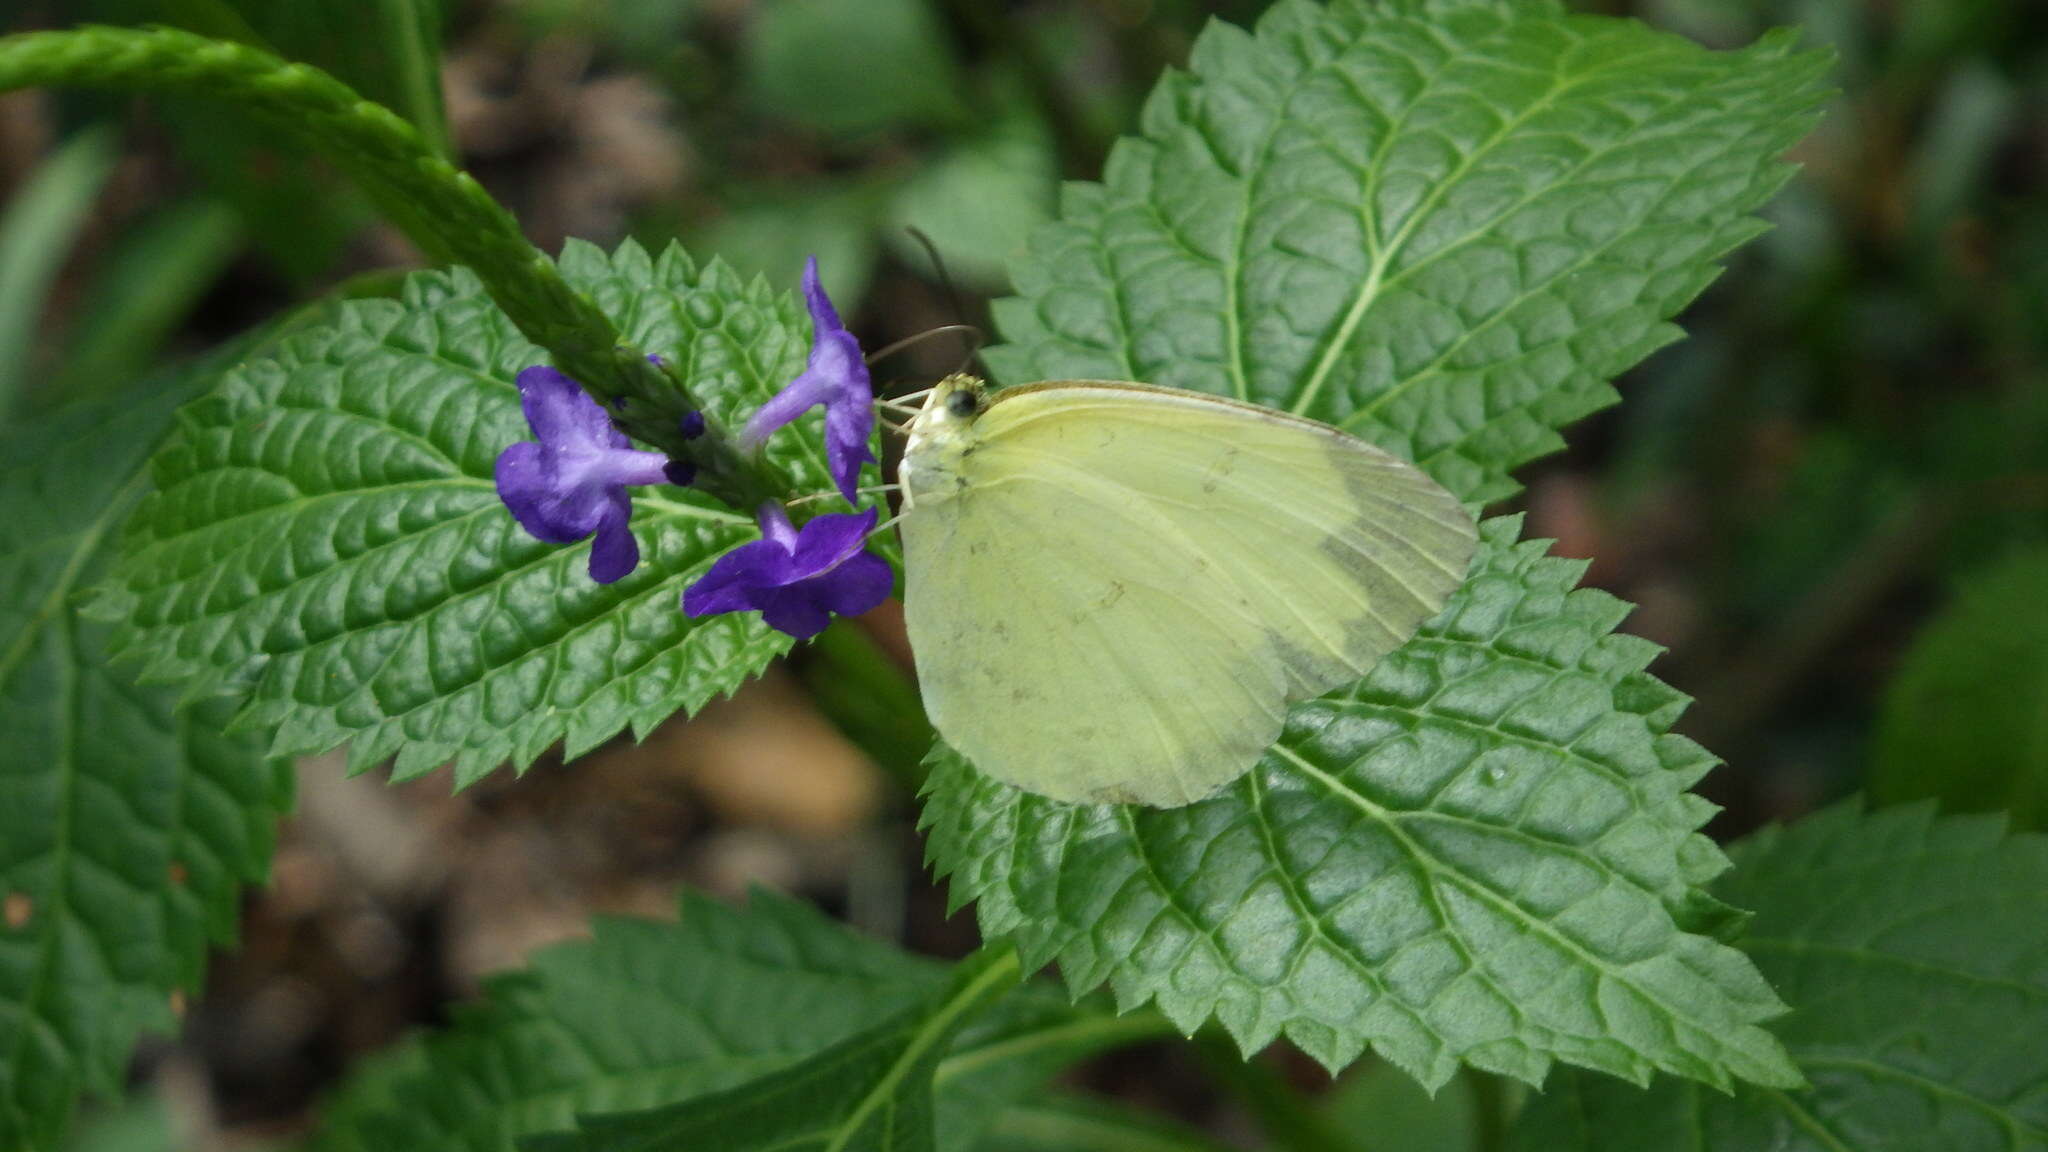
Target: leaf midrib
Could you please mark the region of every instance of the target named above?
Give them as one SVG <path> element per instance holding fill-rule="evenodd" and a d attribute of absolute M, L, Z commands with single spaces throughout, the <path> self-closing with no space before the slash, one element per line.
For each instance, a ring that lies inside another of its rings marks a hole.
<path fill-rule="evenodd" d="M 1978 1096 L 1952 1085 L 1891 1064 L 1860 1057 L 1809 1052 L 1798 1055 L 1798 1062 L 1804 1066 L 1841 1068 L 1873 1078 L 1888 1079 L 1910 1085 L 1934 1095 L 1952 1100 L 1997 1122 L 2012 1136 L 2023 1134 L 2048 1138 L 2048 1127 L 2023 1120 L 1997 1103 Z M 2015 1139 L 2014 1148 L 2020 1146 Z"/>
<path fill-rule="evenodd" d="M 1407 834 L 1393 814 L 1348 787 L 1342 780 L 1322 771 L 1285 745 L 1275 745 L 1273 751 L 1291 762 L 1300 771 L 1323 786 L 1331 794 L 1353 805 L 1386 828 L 1418 867 L 1434 877 L 1444 878 L 1570 952 L 1588 967 L 1602 973 L 1677 1019 L 1686 1019 L 1671 1008 L 1663 996 L 1656 995 L 1571 938 L 1556 930 L 1550 923 L 1454 869 L 1446 869 L 1436 857 Z M 1438 910 L 1447 935 L 1464 952 L 1463 941 L 1448 929 L 1448 922 Z M 1686 1052 L 1695 1059 L 1704 1059 L 1699 1053 Z M 1484 972 L 1474 963 L 1474 972 Z"/>
<path fill-rule="evenodd" d="M 1375 238 L 1373 261 L 1365 281 L 1289 410 L 1298 415 L 1306 414 L 1320 393 L 1365 315 L 1380 294 L 1384 274 L 1448 191 L 1462 180 L 1477 162 L 1492 154 L 1502 142 L 1536 116 L 1550 109 L 1559 98 L 1601 73 L 1595 70 L 1568 81 L 1553 73 L 1550 90 L 1520 113 L 1506 120 L 1486 141 L 1466 155 L 1454 170 L 1436 184 L 1383 247 L 1377 243 L 1378 220 L 1366 220 L 1366 234 Z M 1409 113 L 1427 99 L 1438 78 L 1451 71 L 1458 62 L 1475 58 L 1469 54 L 1446 59 L 1417 98 L 1405 108 L 1372 170 L 1368 186 L 1368 199 L 1360 207 L 1361 214 L 1372 211 L 1371 197 L 1376 194 L 1386 155 L 1391 152 L 1395 135 L 1405 127 Z M 1475 233 L 1491 231 L 1492 223 L 1485 229 L 1474 229 Z"/>
<path fill-rule="evenodd" d="M 77 713 L 79 684 L 78 640 L 67 620 L 52 631 L 49 626 L 65 613 L 70 593 L 109 529 L 126 514 L 148 479 L 147 467 L 138 467 L 76 541 L 73 551 L 45 597 L 0 658 L 0 687 L 8 683 L 46 629 L 58 640 L 59 685 L 55 707 L 59 745 L 56 764 L 60 785 L 57 798 L 57 824 L 48 854 L 53 861 L 51 886 L 44 899 L 45 928 L 38 941 L 34 975 L 20 1005 L 25 1019 L 3 1067 L 9 1071 L 22 1067 L 24 1055 L 38 1026 L 48 1026 L 38 1007 L 50 988 L 56 945 L 68 912 L 78 775 L 76 737 L 81 718 Z M 11 1092 L 3 1101 L 17 1131 L 34 1127 Z"/>
<path fill-rule="evenodd" d="M 946 999 L 939 1009 L 919 1022 L 910 1040 L 882 1077 L 835 1128 L 824 1152 L 843 1152 L 848 1140 L 861 1129 L 868 1117 L 885 1104 L 892 1106 L 896 1087 L 932 1046 L 948 1036 L 963 1016 L 978 1005 L 1005 979 L 1015 979 L 1022 964 L 1012 950 L 976 975 Z"/>
<path fill-rule="evenodd" d="M 6 684 L 33 646 L 37 637 L 63 607 L 79 576 L 96 551 L 101 540 L 114 523 L 126 513 L 148 478 L 147 468 L 139 468 L 134 476 L 124 483 L 101 513 L 77 538 L 74 550 L 44 599 L 0 658 L 0 685 Z"/>
<path fill-rule="evenodd" d="M 1816 1115 L 1801 1106 L 1798 1100 L 1787 1091 L 1778 1089 L 1764 1089 L 1764 1094 L 1776 1101 L 1780 1107 L 1797 1125 L 1822 1142 L 1829 1152 L 1859 1152 L 1831 1129 Z"/>
<path fill-rule="evenodd" d="M 1389 403 L 1424 382 L 1440 374 L 1455 355 L 1492 330 L 1514 312 L 1513 307 L 1503 309 L 1468 329 L 1431 359 L 1429 363 L 1387 389 L 1338 422 L 1339 427 L 1353 431 Z M 1523 293 L 1524 300 L 1583 271 L 1631 235 L 1618 231 L 1616 237 L 1595 247 L 1555 272 L 1536 289 Z M 1466 240 L 1433 254 L 1424 261 L 1403 269 L 1386 287 L 1397 284 L 1473 239 L 1487 234 L 1477 230 Z M 1688 176 L 1743 142 L 1738 137 L 1720 152 L 1696 161 L 1686 172 Z M 1614 152 L 1616 144 L 1590 155 L 1574 169 L 1574 173 Z M 1557 345 L 1557 341 L 1526 347 L 1506 364 Z M 1519 201 L 1491 224 L 1495 225 L 1534 200 L 1532 196 Z M 1674 181 L 1649 211 L 1662 206 L 1682 182 Z M 1631 146 L 1646 143 L 1645 139 L 1627 141 Z"/>

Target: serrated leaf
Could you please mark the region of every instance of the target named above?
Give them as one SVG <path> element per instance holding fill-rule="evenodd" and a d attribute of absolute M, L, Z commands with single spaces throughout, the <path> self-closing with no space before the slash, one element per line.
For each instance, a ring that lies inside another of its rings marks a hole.
<path fill-rule="evenodd" d="M 175 693 L 132 688 L 130 671 L 109 666 L 104 628 L 80 617 L 78 596 L 111 562 L 110 537 L 143 488 L 142 464 L 196 381 L 158 379 L 102 403 L 73 407 L 11 434 L 0 445 L 0 522 L 9 525 L 0 561 L 0 777 L 0 1135 L 0 1148 L 38 1150 L 55 1146 L 81 1093 L 116 1096 L 138 1032 L 174 1030 L 173 992 L 197 992 L 208 945 L 233 939 L 238 889 L 266 873 L 277 820 L 290 802 L 288 767 L 264 760 L 251 742 L 217 736 L 224 713 L 218 706 L 174 713 Z"/>
<path fill-rule="evenodd" d="M 1737 866 L 1716 885 L 1718 894 L 1756 910 L 1743 946 L 1797 1011 L 1775 1026 L 1813 1086 L 1809 1092 L 1785 1092 L 1740 1085 L 1731 1097 L 1664 1080 L 1645 1091 L 1578 1074 L 1562 1075 L 1531 1105 L 1516 1130 L 1513 1146 L 1531 1152 L 1682 1147 L 1708 1152 L 1921 1152 L 2011 1152 L 2048 1147 L 2048 836 L 2006 834 L 1998 817 L 1935 817 L 1931 804 L 1866 813 L 1853 802 L 1753 837 L 1730 850 Z"/>
<path fill-rule="evenodd" d="M 1041 230 L 1014 276 L 1020 296 L 995 306 L 1006 345 L 989 356 L 1004 381 L 1097 377 L 1180 386 L 1249 400 L 1334 423 L 1417 462 L 1460 497 L 1488 501 L 1516 491 L 1509 470 L 1560 446 L 1558 427 L 1614 402 L 1610 379 L 1678 335 L 1668 320 L 1714 278 L 1719 257 L 1760 230 L 1752 214 L 1790 173 L 1778 158 L 1813 123 L 1826 58 L 1775 37 L 1743 52 L 1717 53 L 1627 20 L 1561 16 L 1554 4 L 1505 0 L 1282 0 L 1261 21 L 1256 35 L 1213 23 L 1195 46 L 1190 74 L 1170 74 L 1150 96 L 1140 137 L 1118 143 L 1102 183 L 1070 186 L 1058 224 Z"/>
<path fill-rule="evenodd" d="M 120 619 L 120 648 L 146 660 L 146 677 L 247 694 L 239 725 L 273 730 L 278 755 L 312 754 L 348 741 L 355 772 L 395 755 L 398 778 L 454 762 L 458 782 L 472 781 L 508 759 L 522 769 L 557 739 L 575 756 L 630 726 L 636 734 L 733 688 L 787 646 L 750 614 L 691 620 L 679 610 L 681 588 L 723 551 L 754 536 L 751 519 L 686 488 L 640 489 L 633 518 L 644 561 L 630 577 L 605 587 L 587 578 L 588 544 L 548 546 L 519 529 L 494 492 L 493 460 L 506 445 L 529 438 L 513 381 L 520 368 L 546 361 L 464 272 L 413 277 L 400 300 L 345 303 L 333 325 L 292 336 L 268 359 L 231 370 L 213 394 L 180 413 L 178 432 L 153 463 L 158 490 L 139 510 L 104 611 Z M 732 425 L 797 373 L 805 359 L 809 327 L 787 294 L 744 283 L 720 263 L 698 268 L 677 248 L 655 261 L 630 244 L 611 257 L 573 243 L 562 257 L 563 273 L 619 322 L 626 338 L 677 363 L 716 417 Z M 820 491 L 828 488 L 814 435 L 778 437 L 770 457 Z"/>
<path fill-rule="evenodd" d="M 1295 708 L 1282 741 L 1244 778 L 1216 798 L 1181 809 L 1063 805 L 996 783 L 944 749 L 935 753 L 924 813 L 930 856 L 959 904 L 974 899 L 985 936 L 1016 939 L 1029 966 L 1055 960 L 1076 990 L 1108 981 L 1124 1008 L 1151 1001 L 1186 1032 L 1215 1016 L 1248 1052 L 1284 1035 L 1334 1070 L 1371 1048 L 1433 1088 L 1464 1063 L 1538 1083 L 1555 1059 L 1642 1081 L 1659 1069 L 1725 1085 L 1731 1076 L 1782 1085 L 1799 1080 L 1775 1039 L 1756 1025 L 1783 1007 L 1741 954 L 1701 934 L 1726 911 L 1696 889 L 1726 863 L 1696 829 L 1714 809 L 1685 790 L 1714 763 L 1700 747 L 1667 731 L 1684 698 L 1641 671 L 1658 649 L 1612 631 L 1627 605 L 1599 591 L 1572 589 L 1584 564 L 1544 557 L 1544 543 L 1516 541 L 1516 520 L 1488 521 L 1470 574 L 1443 614 L 1353 688 Z"/>
<path fill-rule="evenodd" d="M 848 931 L 798 903 L 760 892 L 741 910 L 686 892 L 680 923 L 600 920 L 593 938 L 537 952 L 528 969 L 491 979 L 482 1002 L 458 1012 L 455 1026 L 360 1074 L 326 1114 L 308 1152 L 349 1152 L 411 1148 L 506 1152 L 519 1137 L 571 1126 L 577 1113 L 643 1108 L 723 1091 L 816 1054 L 919 1003 L 945 983 L 945 969 Z M 941 1147 L 964 1152 L 1001 1107 L 1036 1087 L 1060 1065 L 1105 1045 L 1142 1037 L 1157 1024 L 1066 1004 L 1065 998 L 1034 989 L 1014 995 L 954 1042 L 937 1074 Z"/>
<path fill-rule="evenodd" d="M 2038 549 L 2009 557 L 1963 582 L 1954 603 L 1920 635 L 1886 693 L 1871 789 L 1880 797 L 1895 800 L 1936 797 L 1950 810 L 2006 810 L 2022 827 L 2048 827 L 2048 550 Z"/>
<path fill-rule="evenodd" d="M 951 1040 L 967 1022 L 1016 985 L 1020 970 L 1014 953 L 1000 950 L 977 953 L 958 964 L 943 990 L 875 1027 L 862 1031 L 805 1060 L 726 1090 L 659 1108 L 619 1114 L 578 1117 L 577 1130 L 521 1140 L 521 1152 L 645 1152 L 716 1147 L 731 1152 L 933 1152 L 937 1147 L 933 1080 Z"/>
<path fill-rule="evenodd" d="M 1190 73 L 1169 75 L 1148 101 L 1141 138 L 1119 143 L 1101 184 L 1069 187 L 1058 223 L 1040 231 L 996 317 L 1009 345 L 991 354 L 1002 378 L 1126 378 L 1225 394 L 1330 421 L 1411 459 L 1473 503 L 1513 492 L 1510 469 L 1560 444 L 1557 428 L 1613 400 L 1607 380 L 1674 336 L 1667 319 L 1711 281 L 1719 257 L 1761 227 L 1750 215 L 1789 174 L 1779 155 L 1813 122 L 1825 60 L 1776 37 L 1740 53 L 1716 53 L 1624 20 L 1565 16 L 1555 4 L 1506 0 L 1281 0 L 1252 34 L 1213 24 L 1196 47 Z M 1352 688 L 1294 709 L 1284 741 L 1225 795 L 1180 811 L 1064 807 L 996 785 L 942 749 L 927 792 L 930 855 L 960 903 L 975 899 L 985 934 L 1018 939 L 1028 963 L 1056 959 L 1075 988 L 1107 981 L 1124 1005 L 1152 1001 L 1186 1030 L 1214 1016 L 1249 1050 L 1284 1035 L 1335 1069 L 1370 1046 L 1432 1087 L 1462 1062 L 1536 1082 L 1557 1059 L 1642 1081 L 1659 1068 L 1724 1086 L 1731 1077 L 1794 1084 L 1799 1076 L 1760 1022 L 1783 1008 L 1742 956 L 1709 938 L 1739 915 L 1699 889 L 1725 862 L 1696 830 L 1713 808 L 1684 790 L 1712 765 L 1707 753 L 1667 732 L 1684 699 L 1643 672 L 1654 648 L 1610 632 L 1627 607 L 1599 593 L 1570 591 L 1580 566 L 1549 560 L 1498 521 L 1447 612 Z"/>

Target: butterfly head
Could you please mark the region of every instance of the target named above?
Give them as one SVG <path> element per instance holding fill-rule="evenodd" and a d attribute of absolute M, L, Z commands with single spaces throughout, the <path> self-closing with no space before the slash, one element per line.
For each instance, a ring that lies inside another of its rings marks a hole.
<path fill-rule="evenodd" d="M 931 390 L 909 428 L 899 478 L 911 503 L 922 497 L 945 497 L 965 483 L 959 467 L 973 448 L 976 438 L 974 423 L 987 406 L 986 385 L 981 379 L 963 373 L 945 377 Z"/>
<path fill-rule="evenodd" d="M 932 432 L 949 425 L 956 427 L 970 423 L 985 406 L 986 384 L 978 378 L 964 373 L 956 373 L 941 380 L 929 393 L 912 427 L 912 436 L 920 429 Z"/>
<path fill-rule="evenodd" d="M 967 374 L 954 374 L 944 378 L 931 389 L 909 427 L 906 452 L 915 453 L 920 449 L 943 445 L 959 445 L 972 441 L 971 430 L 976 419 L 987 406 L 987 386 L 981 379 Z"/>

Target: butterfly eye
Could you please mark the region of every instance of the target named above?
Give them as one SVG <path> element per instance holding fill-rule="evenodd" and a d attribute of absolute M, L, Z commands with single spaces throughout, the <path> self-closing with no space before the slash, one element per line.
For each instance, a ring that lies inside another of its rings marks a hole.
<path fill-rule="evenodd" d="M 963 389 L 954 391 L 948 394 L 945 401 L 946 409 L 951 416 L 962 419 L 970 418 L 977 412 L 979 404 L 978 395 L 972 391 Z"/>

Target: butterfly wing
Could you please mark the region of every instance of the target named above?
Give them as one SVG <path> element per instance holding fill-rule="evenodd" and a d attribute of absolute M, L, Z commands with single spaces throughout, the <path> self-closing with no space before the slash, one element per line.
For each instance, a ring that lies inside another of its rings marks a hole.
<path fill-rule="evenodd" d="M 1133 802 L 1169 807 L 1199 800 L 1248 770 L 1281 732 L 1286 706 L 1355 679 L 1439 611 L 1462 578 L 1477 542 L 1473 521 L 1454 497 L 1407 463 L 1325 425 L 1180 390 L 1080 382 L 1039 385 L 1003 393 L 977 419 L 950 499 L 919 502 L 903 522 L 907 622 L 928 712 L 942 736 L 986 773 L 1028 790 L 1069 802 Z"/>

